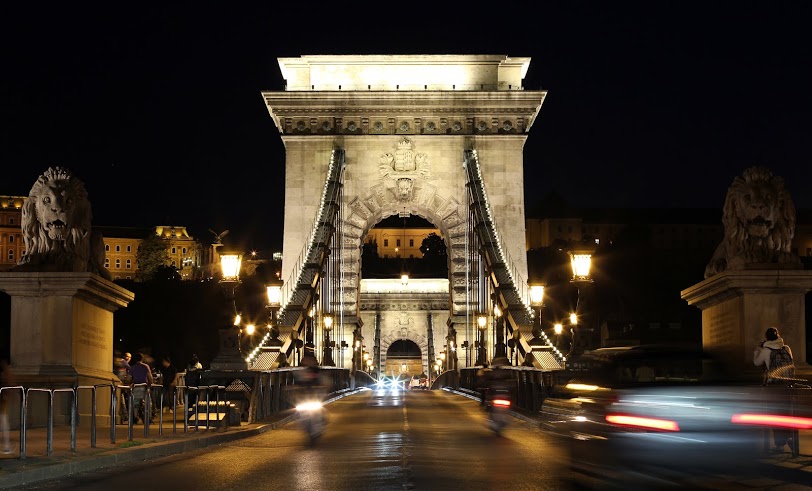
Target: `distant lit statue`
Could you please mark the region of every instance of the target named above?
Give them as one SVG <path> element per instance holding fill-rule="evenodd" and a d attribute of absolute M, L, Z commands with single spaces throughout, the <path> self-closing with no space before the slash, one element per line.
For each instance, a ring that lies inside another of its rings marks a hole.
<path fill-rule="evenodd" d="M 61 272 L 89 272 L 97 274 L 106 279 L 110 279 L 110 273 L 104 266 L 104 245 L 101 233 L 91 231 L 91 209 L 84 183 L 75 177 L 69 170 L 59 167 L 53 167 L 46 170 L 33 185 L 22 209 L 22 233 L 26 251 L 12 271 Z"/>
<path fill-rule="evenodd" d="M 802 267 L 800 260 L 790 249 L 795 230 L 796 216 L 795 207 L 781 177 L 774 176 L 771 171 L 763 167 L 750 167 L 744 171 L 740 177 L 736 177 L 728 190 L 723 209 L 723 222 L 725 230 L 725 236 L 705 270 L 705 279 L 727 270 L 755 269 L 767 265 L 773 268 L 795 269 Z"/>

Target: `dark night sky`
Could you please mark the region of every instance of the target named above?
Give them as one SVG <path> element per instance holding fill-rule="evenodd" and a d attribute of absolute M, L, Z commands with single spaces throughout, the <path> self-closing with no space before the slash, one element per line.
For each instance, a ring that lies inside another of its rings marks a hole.
<path fill-rule="evenodd" d="M 289 2 L 299 6 L 281 6 L 283 2 L 156 2 L 150 7 L 142 3 L 26 2 L 28 7 L 2 5 L 2 178 L 0 194 L 26 195 L 38 175 L 52 164 L 68 167 L 88 186 L 96 225 L 187 225 L 199 238 L 208 238 L 207 228 L 228 229 L 249 248 L 280 247 L 283 200 L 283 145 L 259 92 L 284 89 L 276 57 L 312 54 L 498 54 L 532 58 L 524 87 L 550 91 L 525 147 L 527 206 L 552 189 L 581 206 L 720 208 L 730 181 L 749 165 L 762 164 L 784 178 L 798 208 L 812 208 L 812 33 L 812 2 L 560 2 L 427 3 Z"/>

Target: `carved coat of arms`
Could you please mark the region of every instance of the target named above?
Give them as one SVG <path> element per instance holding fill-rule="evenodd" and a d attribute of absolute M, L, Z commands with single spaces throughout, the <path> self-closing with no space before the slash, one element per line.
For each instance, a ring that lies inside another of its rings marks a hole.
<path fill-rule="evenodd" d="M 427 154 L 414 152 L 412 140 L 404 138 L 397 143 L 397 150 L 393 153 L 386 153 L 380 156 L 379 169 L 383 180 L 387 181 L 387 187 L 394 188 L 394 193 L 399 201 L 411 201 L 413 193 L 414 180 L 418 178 L 427 178 L 430 171 Z"/>

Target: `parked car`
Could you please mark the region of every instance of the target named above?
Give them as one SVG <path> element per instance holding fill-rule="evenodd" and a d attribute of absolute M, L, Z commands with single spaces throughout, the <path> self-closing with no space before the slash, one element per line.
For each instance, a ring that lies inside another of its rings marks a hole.
<path fill-rule="evenodd" d="M 579 487 L 607 489 L 646 489 L 667 484 L 696 488 L 704 476 L 726 473 L 739 476 L 757 469 L 757 464 L 772 440 L 766 428 L 778 424 L 788 428 L 812 428 L 812 414 L 809 407 L 790 404 L 791 391 L 804 390 L 787 387 L 762 387 L 758 374 L 732 375 L 720 360 L 697 348 L 661 346 L 637 346 L 620 348 L 603 348 L 592 351 L 571 362 L 568 381 L 542 403 L 543 426 L 559 436 L 568 452 L 573 477 Z"/>

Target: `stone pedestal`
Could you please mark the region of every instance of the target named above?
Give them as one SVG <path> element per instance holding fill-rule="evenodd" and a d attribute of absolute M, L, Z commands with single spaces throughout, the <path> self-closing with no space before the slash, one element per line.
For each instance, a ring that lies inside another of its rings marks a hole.
<path fill-rule="evenodd" d="M 1 272 L 0 277 L 0 290 L 11 296 L 11 368 L 18 383 L 26 387 L 55 388 L 79 387 L 79 415 L 90 415 L 92 386 L 109 384 L 119 381 L 113 372 L 113 311 L 126 306 L 135 298 L 133 293 L 93 273 L 25 272 Z M 99 416 L 98 423 L 109 422 L 110 388 L 104 388 L 97 391 Z M 64 401 L 55 406 L 56 414 L 62 414 L 62 408 L 69 403 L 66 396 Z"/>
<path fill-rule="evenodd" d="M 220 348 L 218 353 L 209 365 L 212 370 L 244 370 L 248 369 L 248 365 L 243 354 L 240 349 L 240 333 L 239 328 L 233 327 L 219 329 L 220 343 Z"/>
<path fill-rule="evenodd" d="M 781 335 L 793 351 L 796 366 L 800 374 L 808 375 L 812 370 L 807 362 L 806 343 L 805 294 L 812 289 L 812 270 L 752 270 L 726 271 L 713 276 L 682 291 L 681 298 L 702 310 L 702 340 L 704 348 L 725 353 L 730 356 L 731 361 L 746 370 L 756 369 L 752 363 L 753 350 L 764 337 L 765 330 L 771 326 L 777 327 Z"/>

